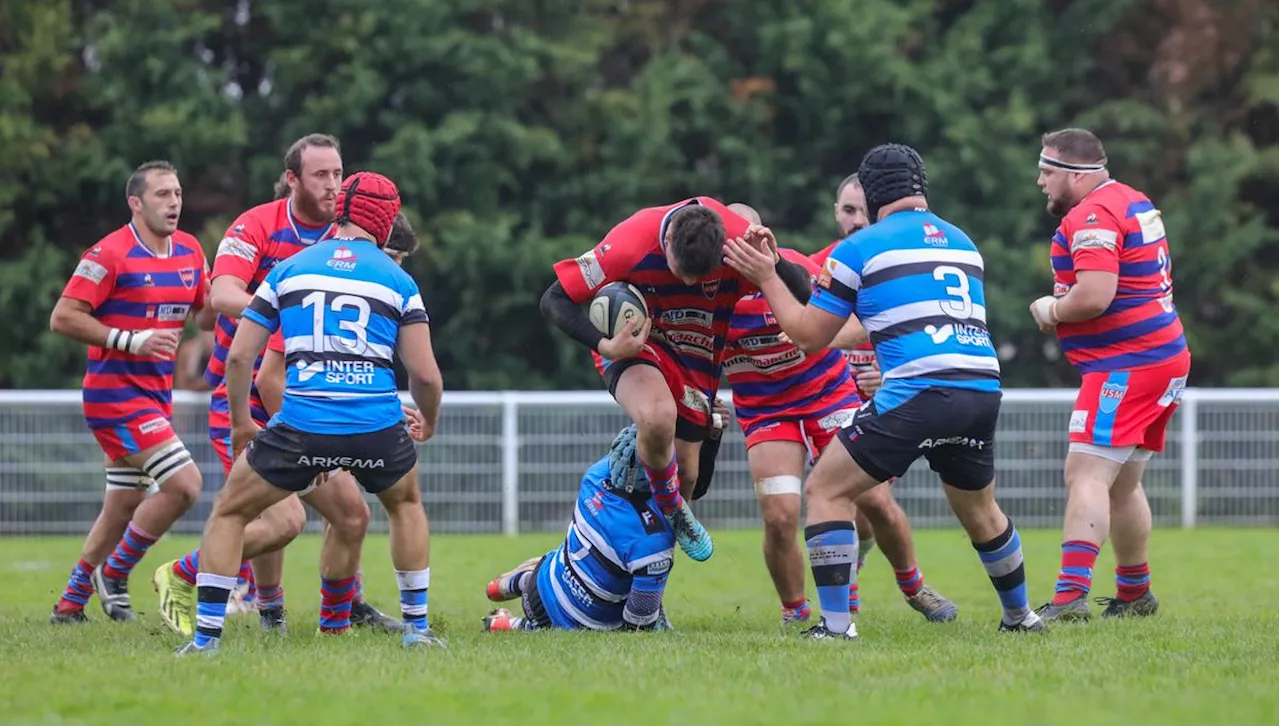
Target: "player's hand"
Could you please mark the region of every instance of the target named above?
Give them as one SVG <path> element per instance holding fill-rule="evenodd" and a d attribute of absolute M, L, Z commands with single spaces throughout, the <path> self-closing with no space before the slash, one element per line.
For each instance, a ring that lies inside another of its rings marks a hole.
<path fill-rule="evenodd" d="M 427 423 L 423 415 L 419 410 L 402 405 L 402 411 L 405 416 L 404 422 L 407 430 L 411 438 L 415 441 L 420 443 L 428 440 L 434 435 L 434 426 Z"/>
<path fill-rule="evenodd" d="M 715 397 L 712 402 L 712 415 L 710 418 L 708 434 L 711 439 L 720 439 L 732 416 L 732 410 L 720 397 Z"/>
<path fill-rule="evenodd" d="M 1030 306 L 1030 312 L 1041 332 L 1046 333 L 1054 332 L 1059 321 L 1056 314 L 1056 298 L 1052 296 L 1044 296 L 1034 301 Z"/>
<path fill-rule="evenodd" d="M 724 262 L 744 276 L 748 280 L 758 286 L 776 275 L 776 251 L 772 250 L 767 242 L 757 239 L 733 238 L 726 241 L 724 247 Z"/>
<path fill-rule="evenodd" d="M 231 433 L 231 437 L 233 460 L 239 457 L 249 443 L 257 436 L 261 429 L 256 423 L 251 421 L 241 426 L 233 426 Z"/>
<path fill-rule="evenodd" d="M 601 356 L 609 360 L 617 360 L 636 356 L 642 351 L 652 326 L 652 318 L 645 317 L 642 323 L 637 323 L 635 319 L 629 320 L 617 331 L 613 337 L 601 341 L 596 349 Z"/>
<path fill-rule="evenodd" d="M 166 360 L 174 358 L 181 339 L 181 330 L 150 330 L 151 335 L 144 341 L 136 354 L 142 356 L 149 356 Z"/>
<path fill-rule="evenodd" d="M 762 251 L 767 252 L 773 257 L 775 266 L 780 258 L 780 254 L 776 238 L 770 228 L 761 225 L 751 224 L 747 229 L 744 235 L 743 239 L 756 246 Z"/>
<path fill-rule="evenodd" d="M 875 392 L 881 388 L 883 384 L 883 376 L 878 366 L 878 363 L 873 362 L 873 369 L 859 372 L 855 379 L 856 386 L 866 399 L 873 396 Z"/>

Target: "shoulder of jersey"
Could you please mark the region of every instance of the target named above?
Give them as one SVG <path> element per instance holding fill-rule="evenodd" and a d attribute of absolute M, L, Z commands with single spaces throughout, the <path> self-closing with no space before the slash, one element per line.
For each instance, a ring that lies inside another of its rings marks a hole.
<path fill-rule="evenodd" d="M 192 248 L 193 252 L 203 255 L 203 250 L 198 239 L 192 234 L 178 230 L 172 235 L 173 241 L 180 243 L 185 246 Z"/>
<path fill-rule="evenodd" d="M 253 207 L 241 213 L 233 223 L 230 233 L 240 232 L 240 228 L 259 227 L 269 232 L 273 229 L 283 212 L 284 206 L 287 202 L 287 198 L 267 202 Z"/>
<path fill-rule="evenodd" d="M 135 243 L 135 239 L 129 227 L 125 225 L 109 233 L 101 239 L 86 252 L 90 257 L 111 256 L 119 256 L 122 252 L 126 253 Z"/>

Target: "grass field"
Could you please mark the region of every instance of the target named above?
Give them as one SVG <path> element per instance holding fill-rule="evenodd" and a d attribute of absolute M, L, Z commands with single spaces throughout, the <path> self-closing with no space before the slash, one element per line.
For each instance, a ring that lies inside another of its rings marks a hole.
<path fill-rule="evenodd" d="M 982 725 L 1276 724 L 1277 720 L 1277 538 L 1275 530 L 1156 531 L 1152 563 L 1162 613 L 1148 620 L 1061 625 L 1044 637 L 997 635 L 998 602 L 971 547 L 958 529 L 916 533 L 926 580 L 960 604 L 960 619 L 949 625 L 929 625 L 900 601 L 887 563 L 875 552 L 863 572 L 864 608 L 859 643 L 808 643 L 781 629 L 755 532 L 719 532 L 715 558 L 701 566 L 679 557 L 667 601 L 677 632 L 660 634 L 590 633 L 481 634 L 478 621 L 488 608 L 482 586 L 496 573 L 556 543 L 557 535 L 519 537 L 443 536 L 433 540 L 432 622 L 449 641 L 449 650 L 405 652 L 392 636 L 363 633 L 341 639 L 316 635 L 318 538 L 305 536 L 290 549 L 287 580 L 291 630 L 286 640 L 258 633 L 255 618 L 233 617 L 219 657 L 176 660 L 171 653 L 180 641 L 161 626 L 149 582 L 151 570 L 193 544 L 193 539 L 166 539 L 152 550 L 132 579 L 139 622 L 124 626 L 107 623 L 94 600 L 88 627 L 52 628 L 45 619 L 78 553 L 78 539 L 0 539 L 0 664 L 0 723 L 29 724 L 401 724 L 523 723 L 764 724 L 817 723 Z M 1034 605 L 1048 597 L 1056 574 L 1058 532 L 1023 532 Z M 393 611 L 397 600 L 383 537 L 366 547 L 366 578 L 371 601 Z M 1096 595 L 1114 595 L 1109 552 L 1098 562 Z"/>

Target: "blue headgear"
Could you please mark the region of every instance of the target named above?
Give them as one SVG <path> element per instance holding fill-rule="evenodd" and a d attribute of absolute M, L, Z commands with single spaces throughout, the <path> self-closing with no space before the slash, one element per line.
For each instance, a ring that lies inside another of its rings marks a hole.
<path fill-rule="evenodd" d="M 647 490 L 651 485 L 637 454 L 637 427 L 633 424 L 619 432 L 613 443 L 609 453 L 609 461 L 611 488 L 617 491 L 629 494 L 634 492 Z"/>

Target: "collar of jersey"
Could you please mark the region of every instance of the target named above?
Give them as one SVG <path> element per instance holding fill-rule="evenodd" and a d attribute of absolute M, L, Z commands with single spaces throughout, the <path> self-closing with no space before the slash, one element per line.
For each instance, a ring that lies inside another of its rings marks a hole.
<path fill-rule="evenodd" d="M 664 214 L 659 226 L 658 239 L 660 250 L 665 251 L 665 240 L 667 228 L 671 217 L 676 212 L 690 205 L 701 205 L 700 201 L 695 197 L 685 204 L 675 207 Z"/>
<path fill-rule="evenodd" d="M 137 229 L 135 224 L 131 221 L 128 226 L 134 238 L 136 244 L 153 257 L 160 258 L 167 258 L 172 256 L 173 252 L 173 247 L 172 236 L 166 237 L 167 252 L 162 255 L 158 253 L 147 245 L 142 239 Z"/>
<path fill-rule="evenodd" d="M 309 246 L 318 242 L 323 241 L 331 237 L 336 230 L 336 226 L 331 221 L 320 237 L 313 241 L 300 234 L 298 230 L 299 224 L 292 210 L 292 198 L 291 196 L 286 199 L 286 208 L 287 220 L 291 229 L 299 243 L 305 246 Z"/>

